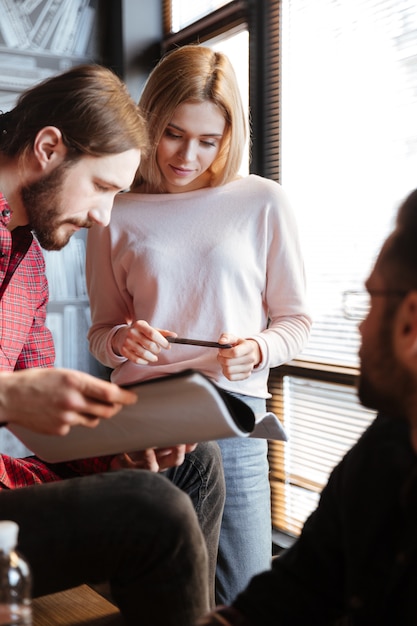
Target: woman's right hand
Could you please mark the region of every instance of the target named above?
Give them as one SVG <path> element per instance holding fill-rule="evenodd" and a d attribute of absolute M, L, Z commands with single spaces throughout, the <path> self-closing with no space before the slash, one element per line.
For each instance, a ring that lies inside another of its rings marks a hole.
<path fill-rule="evenodd" d="M 144 365 L 157 362 L 161 349 L 170 349 L 170 345 L 164 335 L 176 336 L 176 333 L 167 330 L 163 330 L 152 328 L 145 320 L 137 320 L 130 325 L 119 328 L 112 340 L 112 348 L 115 353 L 126 358 L 134 363 Z"/>

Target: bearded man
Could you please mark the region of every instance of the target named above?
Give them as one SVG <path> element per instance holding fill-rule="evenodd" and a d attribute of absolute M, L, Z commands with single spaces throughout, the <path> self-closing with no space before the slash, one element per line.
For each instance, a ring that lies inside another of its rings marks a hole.
<path fill-rule="evenodd" d="M 300 536 L 293 546 L 274 560 L 270 570 L 255 577 L 229 607 L 222 607 L 198 622 L 199 626 L 327 626 L 409 626 L 417 624 L 417 277 L 417 189 L 405 201 L 399 211 L 395 228 L 384 244 L 366 284 L 366 293 L 369 304 L 367 317 L 361 323 L 359 398 L 364 405 L 379 412 L 376 419 L 333 471 L 322 493 L 318 507 L 307 520 Z"/>
<path fill-rule="evenodd" d="M 136 401 L 135 394 L 81 372 L 53 368 L 54 350 L 51 333 L 45 325 L 48 290 L 41 246 L 52 251 L 61 249 L 77 229 L 108 224 L 115 195 L 131 186 L 142 153 L 147 147 L 147 134 L 143 119 L 121 80 L 105 67 L 85 65 L 49 79 L 22 94 L 13 110 L 0 115 L 0 420 L 4 426 L 12 422 L 41 433 L 64 435 L 75 425 L 93 428 L 103 419 L 110 419 L 124 405 Z M 207 546 L 211 556 L 210 567 L 213 572 L 224 497 L 224 487 L 219 452 L 214 443 L 195 446 L 180 445 L 164 451 L 150 450 L 136 454 L 134 463 L 123 455 L 52 465 L 34 457 L 19 459 L 0 454 L 0 519 L 12 519 L 20 526 L 19 547 L 32 567 L 35 597 L 86 583 L 110 582 L 113 598 L 119 605 L 125 624 L 187 625 L 209 608 L 213 591 L 208 578 Z"/>

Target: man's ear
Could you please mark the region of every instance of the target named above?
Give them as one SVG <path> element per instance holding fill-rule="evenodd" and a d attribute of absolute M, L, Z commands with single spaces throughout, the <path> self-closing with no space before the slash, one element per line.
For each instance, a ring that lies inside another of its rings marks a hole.
<path fill-rule="evenodd" d="M 417 373 L 417 291 L 410 291 L 401 303 L 394 320 L 394 344 L 396 353 L 399 359 L 408 367 L 414 369 Z"/>
<path fill-rule="evenodd" d="M 67 153 L 67 149 L 63 141 L 61 130 L 53 126 L 46 126 L 39 131 L 36 136 L 33 147 L 33 153 L 40 167 L 44 173 L 48 173 L 58 165 L 63 162 Z"/>

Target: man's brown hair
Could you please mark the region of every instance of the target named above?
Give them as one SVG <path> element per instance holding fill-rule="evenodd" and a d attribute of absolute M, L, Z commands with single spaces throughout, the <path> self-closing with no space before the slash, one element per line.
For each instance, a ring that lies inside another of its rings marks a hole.
<path fill-rule="evenodd" d="M 32 148 L 34 140 L 39 130 L 47 126 L 56 126 L 61 132 L 71 160 L 83 155 L 98 156 L 121 153 L 130 149 L 146 150 L 148 141 L 145 123 L 137 106 L 129 94 L 125 84 L 109 69 L 99 65 L 80 65 L 66 72 L 48 79 L 21 94 L 15 107 L 10 111 L 0 116 L 0 151 L 7 156 L 11 157 L 23 155 Z"/>

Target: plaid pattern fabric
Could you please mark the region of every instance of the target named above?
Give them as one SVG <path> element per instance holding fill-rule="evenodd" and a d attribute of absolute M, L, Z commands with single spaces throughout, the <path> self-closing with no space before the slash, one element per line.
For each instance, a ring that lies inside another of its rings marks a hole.
<path fill-rule="evenodd" d="M 32 234 L 28 226 L 16 228 L 10 232 L 4 223 L 5 219 L 2 214 L 5 205 L 4 200 L 0 195 L 0 268 L 0 369 L 9 371 L 23 369 L 30 367 L 52 367 L 55 357 L 54 345 L 51 332 L 45 327 L 46 307 L 48 300 L 48 287 L 45 271 L 45 262 L 40 246 Z"/>
<path fill-rule="evenodd" d="M 55 359 L 55 353 L 52 335 L 45 325 L 48 299 L 48 287 L 45 271 L 45 261 L 40 247 L 28 226 L 7 230 L 7 224 L 10 219 L 10 211 L 4 198 L 0 193 L 0 370 L 10 371 L 36 367 L 52 367 Z M 39 483 L 53 482 L 70 476 L 91 474 L 108 470 L 112 457 L 83 460 L 65 464 L 48 465 L 35 457 L 19 459 L 0 454 L 0 488 L 12 489 Z"/>
<path fill-rule="evenodd" d="M 107 471 L 113 456 L 75 461 L 71 463 L 48 464 L 44 462 L 36 457 L 16 458 L 5 455 L 0 453 L 0 489 L 12 489 L 26 487 L 31 485 L 58 481 L 68 478 Z"/>
<path fill-rule="evenodd" d="M 2 454 L 0 457 L 0 489 L 13 489 L 41 483 L 59 481 L 61 477 L 40 460 L 35 457 L 30 457 L 21 459 Z"/>

